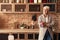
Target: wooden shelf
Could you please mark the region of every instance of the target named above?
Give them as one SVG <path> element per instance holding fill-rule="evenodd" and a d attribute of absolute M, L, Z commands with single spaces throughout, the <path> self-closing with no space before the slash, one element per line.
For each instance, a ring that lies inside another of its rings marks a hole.
<path fill-rule="evenodd" d="M 57 4 L 55 3 L 41 3 L 44 4 Z"/>
<path fill-rule="evenodd" d="M 43 3 L 27 3 L 28 5 L 33 4 L 34 5 L 35 4 L 39 5 Z"/>
<path fill-rule="evenodd" d="M 12 5 L 14 3 L 0 3 L 1 4 L 5 4 L 3 5 L 7 4 L 5 5 L 11 4 Z"/>
<path fill-rule="evenodd" d="M 13 14 L 11 13 L 16 14 L 41 14 L 41 12 L 0 12 L 1 13 L 6 13 L 9 14 L 7 13 Z M 53 11 L 53 13 L 54 13 L 54 12 Z"/>
<path fill-rule="evenodd" d="M 13 12 L 9 12 L 11 11 L 7 12 L 0 12 L 1 13 L 15 13 Z"/>
<path fill-rule="evenodd" d="M 26 12 L 29 13 L 35 13 L 40 14 L 42 12 Z"/>
<path fill-rule="evenodd" d="M 28 5 L 25 3 L 14 3 L 12 4 L 19 5 Z"/>
<path fill-rule="evenodd" d="M 26 12 L 12 12 L 15 13 L 28 13 Z"/>

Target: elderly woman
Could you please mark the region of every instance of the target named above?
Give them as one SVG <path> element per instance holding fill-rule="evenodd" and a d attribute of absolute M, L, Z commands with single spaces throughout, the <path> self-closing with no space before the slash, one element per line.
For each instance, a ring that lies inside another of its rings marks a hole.
<path fill-rule="evenodd" d="M 54 23 L 51 16 L 50 16 L 48 12 L 49 12 L 50 7 L 48 6 L 44 6 L 43 9 L 43 14 L 38 17 L 38 21 L 39 29 L 39 39 L 37 40 L 52 40 L 51 30 L 48 29 L 52 27 L 53 24 L 54 26 Z"/>

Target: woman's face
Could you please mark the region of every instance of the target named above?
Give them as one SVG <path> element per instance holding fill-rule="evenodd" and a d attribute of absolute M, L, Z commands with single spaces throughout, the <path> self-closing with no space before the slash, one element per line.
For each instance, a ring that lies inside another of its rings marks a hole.
<path fill-rule="evenodd" d="M 43 14 L 48 14 L 49 10 L 46 8 L 43 9 Z"/>

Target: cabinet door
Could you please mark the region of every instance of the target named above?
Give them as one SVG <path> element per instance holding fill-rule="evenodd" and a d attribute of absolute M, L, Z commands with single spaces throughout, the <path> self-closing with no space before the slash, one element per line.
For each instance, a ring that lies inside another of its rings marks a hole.
<path fill-rule="evenodd" d="M 6 5 L 8 4 L 1 4 L 1 12 L 12 12 L 12 5 L 10 4 Z"/>
<path fill-rule="evenodd" d="M 15 7 L 15 12 L 26 12 L 26 5 L 20 5 L 16 4 Z"/>
<path fill-rule="evenodd" d="M 47 4 L 43 4 L 43 8 L 45 6 L 49 6 L 50 8 L 50 12 L 56 12 L 56 4 L 54 3 L 55 4 L 50 3 L 52 4 L 45 3 Z"/>
<path fill-rule="evenodd" d="M 29 7 L 29 12 L 40 12 L 40 5 L 36 4 L 30 4 Z"/>
<path fill-rule="evenodd" d="M 25 40 L 25 34 L 24 33 L 20 33 L 19 35 L 19 39 L 21 40 Z"/>
<path fill-rule="evenodd" d="M 8 40 L 8 34 L 0 34 L 0 40 Z"/>
<path fill-rule="evenodd" d="M 35 33 L 35 40 L 38 40 L 39 34 L 37 33 Z"/>

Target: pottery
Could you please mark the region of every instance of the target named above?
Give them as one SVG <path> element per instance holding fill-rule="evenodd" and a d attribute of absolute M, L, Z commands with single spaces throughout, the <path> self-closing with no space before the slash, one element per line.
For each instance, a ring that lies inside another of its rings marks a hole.
<path fill-rule="evenodd" d="M 24 29 L 24 27 L 20 27 L 20 29 Z"/>

